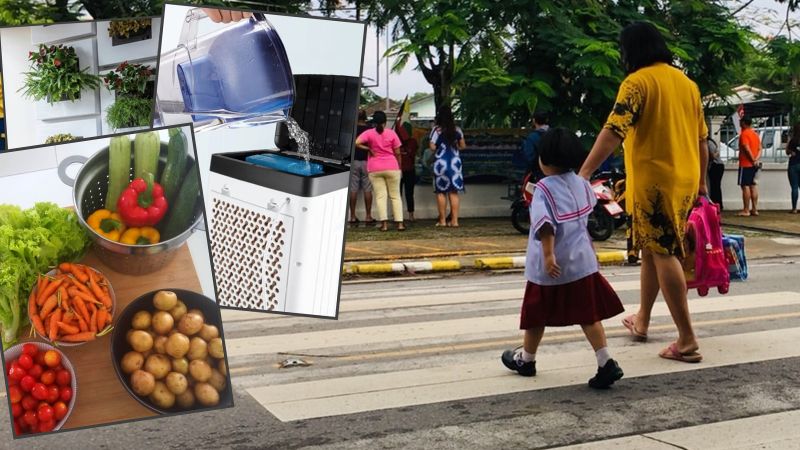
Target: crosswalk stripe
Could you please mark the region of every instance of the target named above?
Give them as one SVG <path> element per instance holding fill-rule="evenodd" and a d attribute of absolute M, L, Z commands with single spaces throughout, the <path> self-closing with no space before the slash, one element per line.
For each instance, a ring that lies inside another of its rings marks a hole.
<path fill-rule="evenodd" d="M 800 412 L 796 410 L 686 427 L 634 436 L 604 440 L 558 448 L 553 450 L 596 450 L 612 448 L 619 449 L 667 450 L 679 448 L 702 448 L 706 450 L 712 450 L 756 448 L 762 449 L 769 448 L 777 449 L 800 448 L 800 430 L 797 426 L 800 421 Z"/>
<path fill-rule="evenodd" d="M 300 350 L 356 346 L 362 346 L 366 343 L 373 344 L 395 343 L 402 341 L 447 338 L 460 335 L 487 336 L 491 333 L 507 333 L 518 329 L 519 314 L 502 315 L 375 326 L 328 330 L 311 332 L 227 339 L 226 348 L 229 357 L 284 352 L 296 352 Z M 707 298 L 690 301 L 690 311 L 694 314 L 710 312 L 719 312 L 766 307 L 800 305 L 800 293 L 792 292 L 776 292 L 745 295 Z M 653 317 L 668 316 L 669 312 L 664 302 L 658 302 L 651 313 Z"/>
<path fill-rule="evenodd" d="M 353 312 L 428 306 L 437 306 L 483 302 L 487 302 L 517 299 L 521 300 L 524 293 L 524 287 L 511 289 L 470 291 L 466 292 L 452 292 L 431 294 L 430 291 L 425 293 L 407 294 L 400 296 L 361 299 L 357 300 L 342 301 L 340 305 L 340 312 Z M 245 311 L 223 310 L 222 317 L 224 322 L 235 322 L 268 318 L 289 317 L 280 315 Z M 640 286 L 640 281 L 620 281 L 611 283 L 613 288 L 618 292 L 637 290 Z"/>
<path fill-rule="evenodd" d="M 510 372 L 496 359 L 458 365 L 329 379 L 248 389 L 249 394 L 276 417 L 283 422 L 451 401 L 582 384 L 595 372 L 596 362 L 589 350 L 550 355 L 544 354 L 537 360 L 540 371 L 535 378 L 518 377 Z M 688 364 L 665 360 L 654 356 L 665 343 L 656 343 L 624 346 L 614 349 L 614 357 L 620 362 L 628 378 L 686 371 L 800 356 L 800 347 L 795 344 L 800 337 L 800 327 L 704 338 L 702 342 L 704 361 L 700 364 Z"/>

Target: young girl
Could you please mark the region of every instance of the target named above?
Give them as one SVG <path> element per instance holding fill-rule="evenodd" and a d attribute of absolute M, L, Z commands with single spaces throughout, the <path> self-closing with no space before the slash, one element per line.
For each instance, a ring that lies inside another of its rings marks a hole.
<path fill-rule="evenodd" d="M 597 374 L 589 380 L 589 386 L 596 388 L 607 388 L 623 376 L 622 368 L 610 357 L 601 320 L 620 314 L 624 309 L 617 295 L 599 271 L 599 267 L 587 229 L 588 217 L 597 201 L 589 183 L 573 171 L 580 168 L 587 154 L 576 135 L 563 128 L 556 128 L 547 132 L 539 141 L 539 164 L 545 176 L 537 183 L 531 206 L 531 225 L 527 254 L 525 274 L 528 281 L 521 310 L 520 328 L 525 330 L 522 351 L 506 350 L 500 358 L 505 366 L 523 376 L 535 376 L 535 355 L 546 326 L 565 326 L 579 324 L 595 352 L 598 364 Z"/>

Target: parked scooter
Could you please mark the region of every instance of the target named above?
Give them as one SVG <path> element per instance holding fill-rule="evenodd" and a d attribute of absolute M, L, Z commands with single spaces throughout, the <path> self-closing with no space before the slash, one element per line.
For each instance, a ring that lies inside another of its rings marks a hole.
<path fill-rule="evenodd" d="M 616 170 L 609 172 L 601 172 L 594 175 L 591 179 L 591 184 L 597 200 L 597 204 L 589 217 L 588 228 L 589 233 L 593 240 L 604 241 L 610 238 L 616 228 L 622 226 L 626 220 L 625 208 L 619 204 L 619 200 L 624 198 L 624 184 L 625 176 L 624 172 Z"/>
<path fill-rule="evenodd" d="M 528 234 L 530 227 L 530 218 L 529 207 L 532 199 L 535 182 L 532 178 L 532 173 L 528 172 L 523 178 L 521 184 L 513 184 L 508 186 L 508 196 L 503 198 L 512 201 L 511 208 L 511 218 L 512 224 L 516 230 L 523 234 Z"/>

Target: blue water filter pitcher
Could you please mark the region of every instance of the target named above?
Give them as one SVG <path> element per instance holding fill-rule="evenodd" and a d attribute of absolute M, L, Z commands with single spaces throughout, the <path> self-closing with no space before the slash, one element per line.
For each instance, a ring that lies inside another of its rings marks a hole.
<path fill-rule="evenodd" d="M 324 172 L 323 166 L 318 163 L 302 160 L 287 156 L 271 153 L 265 153 L 256 155 L 248 156 L 244 159 L 248 162 L 261 166 L 297 175 L 308 176 L 317 175 Z"/>
<path fill-rule="evenodd" d="M 197 36 L 198 22 L 206 18 L 202 10 L 194 9 L 188 13 L 177 48 L 162 56 L 162 67 L 171 69 L 171 75 L 160 77 L 158 92 L 160 112 L 191 114 L 195 122 L 217 120 L 226 123 L 245 121 L 254 124 L 272 123 L 285 119 L 292 105 L 294 97 L 293 77 L 285 49 L 276 31 L 262 14 L 255 14 L 248 19 L 233 23 L 215 31 Z"/>

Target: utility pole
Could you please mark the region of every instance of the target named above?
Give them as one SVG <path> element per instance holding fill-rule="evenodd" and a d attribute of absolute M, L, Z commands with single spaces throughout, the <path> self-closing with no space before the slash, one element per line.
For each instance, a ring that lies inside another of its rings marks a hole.
<path fill-rule="evenodd" d="M 386 63 L 386 87 L 385 110 L 387 113 L 390 109 L 389 84 L 389 74 L 390 70 L 389 61 L 389 57 L 385 55 Z M 386 33 L 386 50 L 388 53 L 389 45 L 389 31 L 387 26 Z"/>

